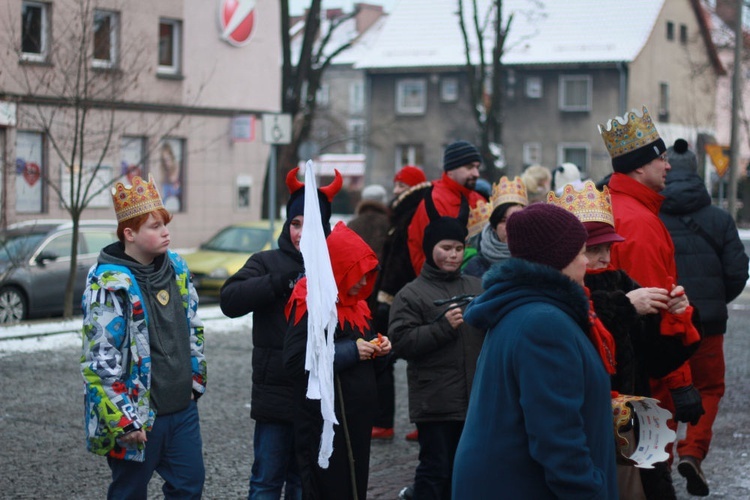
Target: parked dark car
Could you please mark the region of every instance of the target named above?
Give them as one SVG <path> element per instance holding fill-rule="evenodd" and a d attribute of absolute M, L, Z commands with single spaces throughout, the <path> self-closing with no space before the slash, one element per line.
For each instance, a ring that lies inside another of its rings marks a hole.
<path fill-rule="evenodd" d="M 65 220 L 36 220 L 13 224 L 0 233 L 0 325 L 37 317 L 62 315 L 64 306 L 64 294 L 69 272 L 72 242 L 72 222 Z M 80 221 L 74 305 L 75 309 L 80 309 L 80 298 L 84 289 L 87 271 L 96 260 L 101 248 L 117 240 L 115 221 Z"/>

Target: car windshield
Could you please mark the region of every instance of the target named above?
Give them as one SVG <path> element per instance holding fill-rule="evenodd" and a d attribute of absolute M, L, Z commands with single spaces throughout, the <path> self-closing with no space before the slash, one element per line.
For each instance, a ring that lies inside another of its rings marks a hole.
<path fill-rule="evenodd" d="M 31 254 L 45 236 L 45 233 L 31 233 L 29 234 L 0 234 L 0 261 L 11 262 L 22 260 L 30 256 Z"/>
<path fill-rule="evenodd" d="M 206 250 L 232 252 L 253 253 L 262 250 L 269 243 L 270 237 L 270 229 L 239 227 L 228 227 L 221 231 L 207 242 L 200 247 Z"/>

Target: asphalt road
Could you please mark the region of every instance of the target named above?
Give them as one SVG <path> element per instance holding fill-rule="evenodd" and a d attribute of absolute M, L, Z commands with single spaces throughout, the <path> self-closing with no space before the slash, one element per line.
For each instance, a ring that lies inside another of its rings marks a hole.
<path fill-rule="evenodd" d="M 105 497 L 110 473 L 104 458 L 87 453 L 83 439 L 82 382 L 78 369 L 81 342 L 70 333 L 53 341 L 12 341 L 0 341 L 0 498 L 46 498 L 91 499 Z M 252 462 L 251 440 L 253 425 L 250 415 L 250 321 L 207 321 L 206 353 L 209 364 L 208 392 L 199 402 L 207 477 L 204 495 L 209 499 L 246 498 L 248 478 Z M 748 393 L 750 378 L 750 293 L 746 293 L 733 304 L 726 341 L 727 373 L 727 390 L 716 425 L 712 451 L 703 466 L 710 483 L 713 498 L 750 499 L 750 400 Z M 370 499 L 395 499 L 400 489 L 411 482 L 417 461 L 418 445 L 404 441 L 403 436 L 413 428 L 407 418 L 405 363 L 400 361 L 396 364 L 397 384 L 396 438 L 391 442 L 373 442 L 369 494 Z M 674 473 L 679 499 L 688 499 L 683 479 Z M 159 498 L 161 481 L 157 476 L 151 482 L 150 490 L 152 498 Z M 502 494 L 502 486 L 498 484 L 498 499 Z"/>

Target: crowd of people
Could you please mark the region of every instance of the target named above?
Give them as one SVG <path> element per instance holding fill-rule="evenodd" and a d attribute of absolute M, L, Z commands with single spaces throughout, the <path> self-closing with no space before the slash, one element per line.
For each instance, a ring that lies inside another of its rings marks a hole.
<path fill-rule="evenodd" d="M 353 221 L 330 228 L 331 205 L 343 182 L 338 172 L 330 185 L 312 189 L 298 179 L 298 168 L 289 172 L 286 218 L 276 249 L 255 253 L 222 287 L 219 306 L 229 318 L 253 313 L 251 415 L 255 422 L 248 499 L 366 499 L 371 440 L 394 438 L 394 363 L 401 358 L 407 365 L 409 419 L 417 427 L 406 437 L 419 443 L 413 483 L 393 494 L 408 499 L 540 498 L 676 499 L 670 471 L 675 461 L 691 495 L 709 495 L 709 482 L 700 467 L 710 448 L 712 426 L 724 391 L 723 337 L 727 324 L 727 304 L 740 294 L 748 278 L 748 259 L 730 214 L 715 206 L 697 171 L 697 159 L 683 138 L 667 149 L 645 107 L 598 127 L 614 168 L 610 177 L 596 184 L 570 162 L 553 169 L 534 164 L 518 177 L 503 177 L 491 185 L 481 179 L 482 154 L 471 142 L 459 140 L 444 148 L 442 177 L 431 182 L 417 165 L 402 166 L 394 176 L 391 194 L 379 184 L 365 187 Z M 163 477 L 165 498 L 200 498 L 204 477 L 197 403 L 206 388 L 206 364 L 196 293 L 184 261 L 169 249 L 169 215 L 153 180 L 134 177 L 132 188 L 118 183 L 112 192 L 120 240 L 104 249 L 88 275 L 84 301 L 82 372 L 85 386 L 86 439 L 90 451 L 105 456 L 113 473 L 108 498 L 144 498 L 153 472 Z M 651 424 L 634 413 L 625 426 L 612 405 L 618 395 L 657 399 L 672 417 L 666 424 L 673 429 L 683 422 L 688 431 L 654 468 L 641 468 L 630 452 Z M 312 341 L 326 309 L 317 287 L 330 275 L 328 295 L 335 298 L 322 343 Z M 326 271 L 319 274 L 310 242 L 316 233 L 325 239 Z"/>

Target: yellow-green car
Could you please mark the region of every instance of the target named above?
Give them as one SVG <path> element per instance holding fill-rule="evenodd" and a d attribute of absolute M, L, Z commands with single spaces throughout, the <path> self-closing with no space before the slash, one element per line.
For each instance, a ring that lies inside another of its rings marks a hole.
<path fill-rule="evenodd" d="M 270 235 L 270 224 L 268 220 L 261 220 L 252 222 L 233 224 L 222 229 L 205 243 L 201 244 L 197 251 L 183 255 L 193 276 L 194 285 L 201 296 L 218 297 L 220 289 L 226 280 L 241 268 L 253 253 L 277 247 L 277 240 L 282 230 L 284 221 L 277 221 L 274 226 L 274 236 Z"/>

